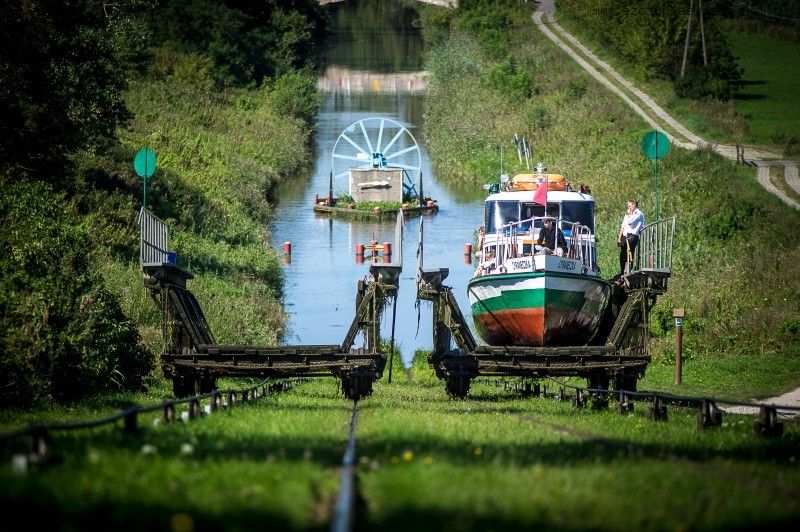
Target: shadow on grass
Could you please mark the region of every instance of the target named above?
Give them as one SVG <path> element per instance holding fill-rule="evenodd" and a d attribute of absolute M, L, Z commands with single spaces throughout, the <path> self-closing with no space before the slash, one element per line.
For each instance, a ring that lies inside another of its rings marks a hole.
<path fill-rule="evenodd" d="M 0 511 L 10 522 L 25 523 L 25 528 L 32 530 L 152 530 L 186 531 L 225 530 L 258 530 L 265 529 L 288 530 L 326 530 L 330 527 L 325 522 L 307 527 L 296 527 L 286 514 L 237 508 L 234 504 L 229 511 L 214 513 L 188 505 L 172 503 L 166 495 L 162 504 L 132 501 L 122 503 L 107 499 L 93 497 L 87 500 L 77 499 L 68 507 L 54 497 L 45 486 L 38 486 L 36 490 L 32 488 L 23 490 L 11 496 L 0 494 Z"/>
<path fill-rule="evenodd" d="M 390 531 L 457 530 L 463 532 L 475 531 L 524 530 L 598 531 L 617 530 L 613 525 L 603 526 L 588 521 L 578 525 L 566 523 L 564 518 L 559 517 L 557 509 L 552 511 L 553 515 L 546 514 L 526 519 L 514 519 L 507 515 L 475 515 L 468 510 L 460 512 L 413 508 L 407 508 L 398 512 L 381 515 L 380 519 L 357 523 L 356 530 L 379 530 L 383 532 Z M 773 518 L 762 516 L 753 522 L 743 522 L 734 517 L 719 519 L 719 525 L 701 528 L 707 531 L 725 531 L 748 530 L 759 528 L 769 530 L 793 529 L 792 518 Z M 654 523 L 646 528 L 655 529 L 661 528 Z"/>

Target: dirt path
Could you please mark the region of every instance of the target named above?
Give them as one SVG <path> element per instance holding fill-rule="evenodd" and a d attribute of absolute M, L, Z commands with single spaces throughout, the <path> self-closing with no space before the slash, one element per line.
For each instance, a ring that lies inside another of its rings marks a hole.
<path fill-rule="evenodd" d="M 800 388 L 791 391 L 775 397 L 754 401 L 761 404 L 770 404 L 786 406 L 800 407 Z M 755 415 L 759 413 L 759 409 L 755 407 L 741 406 L 732 406 L 728 407 L 720 407 L 725 413 L 736 414 Z M 794 417 L 798 415 L 798 412 L 781 411 L 779 408 L 778 413 L 780 417 Z"/>
<path fill-rule="evenodd" d="M 554 0 L 542 0 L 533 16 L 534 23 L 541 32 L 574 60 L 595 79 L 618 96 L 653 128 L 663 130 L 673 144 L 685 149 L 709 149 L 730 160 L 737 161 L 737 146 L 710 143 L 692 132 L 668 113 L 651 98 L 622 76 L 611 66 L 599 58 L 556 22 L 553 17 L 555 10 Z M 781 160 L 780 155 L 751 147 L 744 146 L 747 164 L 757 167 L 756 178 L 761 186 L 793 208 L 800 209 L 800 203 L 787 195 L 784 191 L 772 184 L 769 179 L 769 166 L 784 166 L 785 179 L 792 189 L 799 188 L 797 173 L 798 162 Z"/>

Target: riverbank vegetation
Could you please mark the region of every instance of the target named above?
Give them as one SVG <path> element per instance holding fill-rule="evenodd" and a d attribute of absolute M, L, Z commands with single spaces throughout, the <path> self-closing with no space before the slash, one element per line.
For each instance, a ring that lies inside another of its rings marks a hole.
<path fill-rule="evenodd" d="M 107 4 L 86 0 L 68 6 L 48 1 L 21 4 L 8 10 L 2 24 L 4 82 L 0 100 L 3 115 L 9 119 L 0 154 L 3 289 L 0 293 L 0 395 L 4 402 L 21 404 L 50 399 L 70 399 L 112 388 L 139 388 L 154 368 L 154 354 L 160 350 L 159 313 L 142 288 L 138 264 L 137 212 L 141 204 L 141 183 L 131 169 L 134 152 L 146 145 L 156 150 L 159 166 L 148 190 L 148 207 L 168 223 L 179 263 L 196 274 L 191 286 L 206 309 L 212 330 L 220 341 L 275 342 L 281 334 L 284 318 L 280 303 L 281 273 L 267 233 L 272 188 L 281 180 L 306 170 L 310 124 L 318 105 L 313 75 L 309 72 L 325 19 L 317 2 L 263 2 L 256 6 L 211 1 Z"/>
<path fill-rule="evenodd" d="M 524 134 L 531 140 L 534 162 L 542 161 L 552 170 L 564 174 L 574 184 L 589 184 L 597 201 L 597 222 L 601 267 L 607 278 L 618 272 L 616 234 L 626 199 L 636 197 L 650 222 L 655 217 L 655 198 L 652 168 L 639 151 L 639 142 L 649 128 L 615 96 L 596 83 L 535 29 L 528 11 L 522 16 L 518 2 L 492 2 L 495 11 L 485 10 L 483 2 L 462 2 L 457 11 L 422 15 L 423 24 L 435 24 L 424 32 L 434 40 L 427 64 L 432 76 L 426 110 L 425 136 L 439 178 L 478 186 L 498 179 L 500 146 L 505 147 L 505 172 L 522 170 L 513 152 L 512 135 Z M 793 265 L 800 257 L 800 249 L 792 229 L 800 224 L 800 215 L 757 185 L 752 168 L 737 166 L 707 151 L 690 152 L 676 149 L 660 165 L 662 216 L 678 216 L 672 280 L 668 294 L 660 299 L 652 315 L 651 332 L 656 364 L 670 364 L 673 356 L 673 307 L 686 307 L 684 357 L 688 359 L 685 381 L 701 390 L 703 384 L 692 381 L 692 366 L 719 365 L 712 378 L 725 380 L 729 389 L 755 371 L 754 380 L 771 379 L 774 393 L 798 385 L 800 302 L 800 280 Z M 483 28 L 503 19 L 497 35 Z M 771 361 L 767 364 L 752 363 L 753 357 Z M 776 365 L 788 371 L 771 371 Z M 664 371 L 664 386 L 670 380 Z"/>

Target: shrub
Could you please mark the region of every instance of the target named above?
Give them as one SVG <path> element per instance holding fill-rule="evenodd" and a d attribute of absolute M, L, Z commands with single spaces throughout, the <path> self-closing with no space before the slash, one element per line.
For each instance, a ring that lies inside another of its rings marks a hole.
<path fill-rule="evenodd" d="M 137 329 L 123 314 L 117 299 L 106 290 L 90 259 L 91 243 L 87 234 L 64 208 L 64 197 L 54 193 L 50 187 L 37 183 L 4 183 L 0 203 L 0 240 L 2 247 L 0 265 L 0 400 L 13 404 L 27 404 L 35 400 L 50 397 L 60 400 L 70 400 L 111 388 L 137 389 L 152 366 L 152 355 L 140 346 Z"/>

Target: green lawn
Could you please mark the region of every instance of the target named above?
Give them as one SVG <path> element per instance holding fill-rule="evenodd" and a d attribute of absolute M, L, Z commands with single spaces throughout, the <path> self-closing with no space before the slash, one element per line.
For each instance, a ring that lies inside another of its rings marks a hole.
<path fill-rule="evenodd" d="M 523 398 L 485 381 L 475 383 L 467 401 L 450 400 L 429 369 L 418 363 L 408 375 L 398 372 L 394 383 L 377 382 L 374 395 L 360 403 L 357 448 L 360 510 L 358 528 L 403 530 L 572 529 L 712 530 L 767 525 L 786 527 L 800 516 L 797 498 L 800 494 L 800 424 L 787 423 L 784 437 L 770 441 L 753 435 L 749 416 L 726 416 L 721 428 L 698 432 L 694 411 L 670 407 L 668 423 L 649 421 L 645 404 L 637 404 L 633 413 L 621 417 L 613 408 L 600 413 L 550 399 Z M 156 425 L 156 415 L 142 419 L 142 433 L 128 437 L 117 427 L 57 436 L 52 443 L 56 462 L 16 473 L 11 466 L 11 455 L 23 447 L 5 448 L 0 453 L 0 506 L 8 520 L 25 517 L 30 525 L 64 529 L 144 529 L 194 530 L 263 528 L 317 530 L 328 528 L 338 485 L 338 467 L 345 447 L 350 408 L 332 379 L 302 384 L 291 391 L 187 424 Z M 78 412 L 60 412 L 58 419 L 73 418 Z"/>
<path fill-rule="evenodd" d="M 730 31 L 727 36 L 734 52 L 744 70 L 745 84 L 735 102 L 736 110 L 745 117 L 750 127 L 750 137 L 754 143 L 784 146 L 791 136 L 800 142 L 800 56 L 798 43 L 779 39 L 767 35 L 738 31 Z"/>

